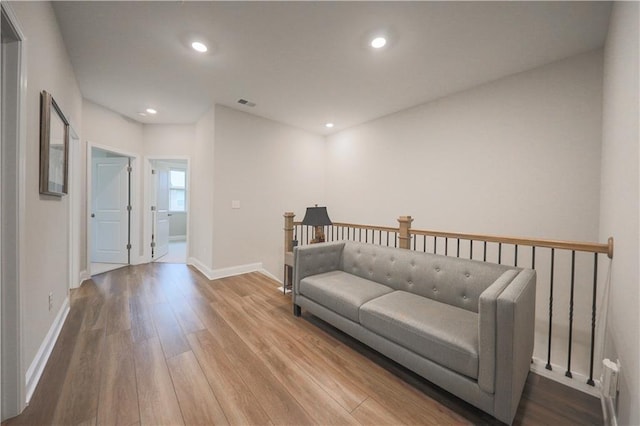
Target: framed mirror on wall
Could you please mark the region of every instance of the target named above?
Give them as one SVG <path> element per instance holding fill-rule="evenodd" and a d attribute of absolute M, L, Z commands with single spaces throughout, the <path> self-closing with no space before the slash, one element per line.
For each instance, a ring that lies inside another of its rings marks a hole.
<path fill-rule="evenodd" d="M 69 123 L 50 93 L 42 90 L 41 95 L 40 140 L 40 194 L 63 197 L 68 191 L 68 167 Z"/>

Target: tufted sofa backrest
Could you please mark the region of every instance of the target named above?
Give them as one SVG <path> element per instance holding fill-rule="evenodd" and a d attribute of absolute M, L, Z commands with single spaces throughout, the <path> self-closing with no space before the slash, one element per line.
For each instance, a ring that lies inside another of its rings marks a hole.
<path fill-rule="evenodd" d="M 340 264 L 342 270 L 357 276 L 377 282 L 395 289 L 413 293 L 477 313 L 480 294 L 506 271 L 517 268 L 489 263 L 407 250 L 347 241 L 344 247 Z"/>

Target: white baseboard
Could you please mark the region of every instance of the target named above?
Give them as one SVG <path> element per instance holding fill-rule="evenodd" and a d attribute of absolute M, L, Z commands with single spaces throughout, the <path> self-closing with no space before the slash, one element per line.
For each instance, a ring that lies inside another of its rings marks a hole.
<path fill-rule="evenodd" d="M 190 257 L 187 262 L 188 264 L 193 266 L 206 276 L 209 280 L 213 280 L 246 273 L 255 272 L 260 272 L 263 268 L 261 263 L 255 263 L 235 266 L 231 267 L 215 269 L 211 269 L 195 258 Z"/>
<path fill-rule="evenodd" d="M 80 287 L 84 281 L 91 279 L 91 277 L 90 273 L 86 270 L 82 271 L 81 271 L 79 275 L 79 282 L 77 286 L 78 287 Z"/>
<path fill-rule="evenodd" d="M 70 310 L 69 299 L 67 296 L 64 301 L 40 347 L 33 361 L 27 370 L 25 377 L 26 401 L 24 402 L 28 405 L 42 374 L 53 349 L 65 321 Z"/>
<path fill-rule="evenodd" d="M 258 271 L 259 272 L 268 277 L 281 284 L 283 284 L 282 282 L 279 278 L 272 274 L 267 270 L 263 268 Z"/>
<path fill-rule="evenodd" d="M 189 257 L 187 260 L 187 264 L 192 266 L 194 267 L 199 271 L 206 277 L 209 279 L 212 279 L 209 277 L 213 276 L 213 271 L 205 265 L 198 259 L 197 258 Z"/>
<path fill-rule="evenodd" d="M 600 389 L 601 386 L 599 380 L 594 379 L 595 387 L 587 384 L 588 377 L 580 373 L 572 372 L 572 379 L 565 376 L 566 369 L 561 366 L 553 364 L 551 365 L 553 370 L 546 370 L 546 362 L 538 358 L 534 358 L 530 370 L 539 375 L 550 379 L 567 386 L 593 396 L 600 398 L 601 394 Z"/>

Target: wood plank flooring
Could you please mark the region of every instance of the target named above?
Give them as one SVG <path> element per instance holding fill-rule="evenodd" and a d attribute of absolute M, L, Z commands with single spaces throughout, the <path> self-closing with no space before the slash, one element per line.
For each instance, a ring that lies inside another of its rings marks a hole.
<path fill-rule="evenodd" d="M 290 297 L 276 291 L 279 284 L 258 272 L 211 281 L 185 265 L 156 263 L 123 268 L 97 276 L 72 292 L 71 310 L 30 404 L 22 414 L 2 425 L 116 425 L 301 424 L 353 424 L 376 425 L 415 424 L 500 424 L 497 420 L 435 386 L 307 313 L 300 318 L 292 317 Z M 599 400 L 530 373 L 514 424 L 603 424 Z"/>

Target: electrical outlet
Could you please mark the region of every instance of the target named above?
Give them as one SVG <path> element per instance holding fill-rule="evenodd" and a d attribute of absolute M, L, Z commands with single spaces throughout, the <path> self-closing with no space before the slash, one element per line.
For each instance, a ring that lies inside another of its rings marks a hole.
<path fill-rule="evenodd" d="M 53 292 L 50 292 L 48 298 L 49 307 L 49 311 L 51 311 L 53 307 Z"/>

